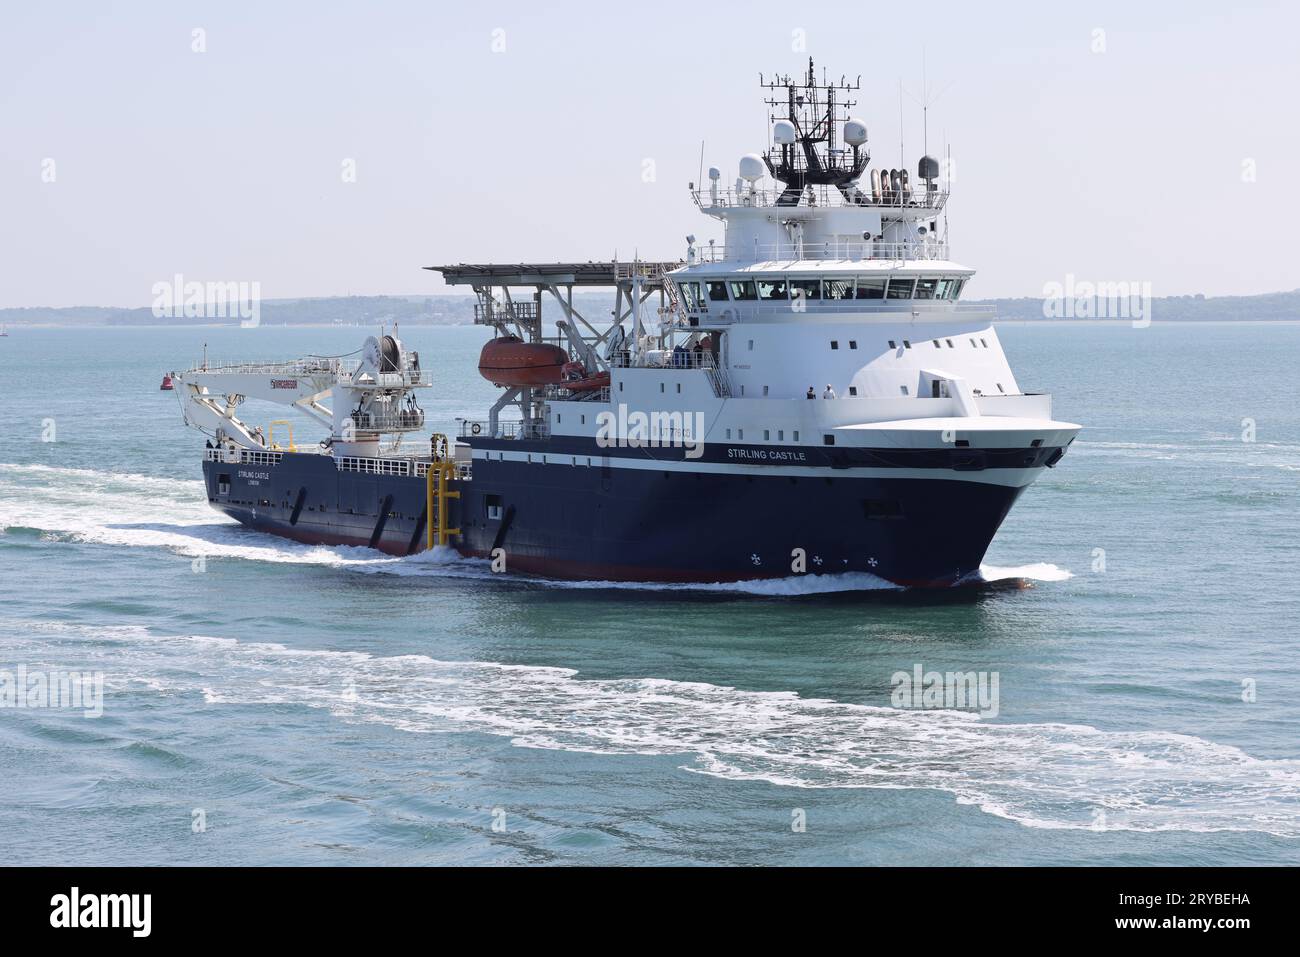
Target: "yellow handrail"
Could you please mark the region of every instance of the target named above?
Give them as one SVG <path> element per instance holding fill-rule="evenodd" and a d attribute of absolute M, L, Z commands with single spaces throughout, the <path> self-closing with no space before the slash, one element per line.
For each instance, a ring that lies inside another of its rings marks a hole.
<path fill-rule="evenodd" d="M 288 420 L 274 420 L 269 424 L 268 441 L 268 447 L 274 451 L 286 451 L 278 446 L 274 440 L 274 428 L 277 424 L 285 426 L 289 434 L 287 451 L 292 453 L 297 451 L 293 438 L 292 423 Z"/>

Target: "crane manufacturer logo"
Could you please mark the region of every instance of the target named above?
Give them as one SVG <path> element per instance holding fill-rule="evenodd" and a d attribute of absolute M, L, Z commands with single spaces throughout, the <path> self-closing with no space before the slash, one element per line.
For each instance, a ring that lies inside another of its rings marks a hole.
<path fill-rule="evenodd" d="M 298 380 L 294 379 L 274 379 L 270 381 L 272 389 L 277 389 L 296 390 L 298 387 Z"/>
<path fill-rule="evenodd" d="M 69 894 L 54 895 L 51 899 L 50 926 L 56 928 L 129 928 L 136 938 L 148 937 L 151 932 L 151 894 L 82 894 L 77 886 L 73 886 Z"/>

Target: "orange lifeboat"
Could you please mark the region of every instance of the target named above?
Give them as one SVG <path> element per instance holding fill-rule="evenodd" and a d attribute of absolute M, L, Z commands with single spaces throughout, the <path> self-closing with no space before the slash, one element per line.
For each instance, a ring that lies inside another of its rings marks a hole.
<path fill-rule="evenodd" d="M 487 380 L 498 386 L 537 386 L 561 383 L 563 366 L 570 361 L 567 352 L 558 346 L 541 343 L 526 343 L 513 335 L 490 340 L 482 349 L 479 362 L 479 372 Z"/>
<path fill-rule="evenodd" d="M 601 372 L 589 376 L 584 366 L 580 361 L 567 362 L 563 367 L 561 388 L 575 392 L 590 391 L 606 387 L 610 385 L 610 374 L 606 372 Z"/>

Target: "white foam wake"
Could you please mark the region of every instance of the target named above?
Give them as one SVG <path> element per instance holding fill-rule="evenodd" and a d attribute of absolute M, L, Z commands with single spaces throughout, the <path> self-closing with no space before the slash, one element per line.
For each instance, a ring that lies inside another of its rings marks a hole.
<path fill-rule="evenodd" d="M 686 756 L 685 770 L 726 778 L 809 788 L 939 789 L 992 814 L 1032 827 L 1149 831 L 1258 831 L 1300 838 L 1300 760 L 1259 760 L 1236 748 L 1185 735 L 1153 732 L 1115 732 L 1068 724 L 996 724 L 959 711 L 916 712 L 656 678 L 588 681 L 571 669 L 438 660 L 420 655 L 378 657 L 352 652 L 305 650 L 205 636 L 156 637 L 139 628 L 92 629 L 32 621 L 34 632 L 61 631 L 61 647 L 78 636 L 89 639 L 84 653 L 102 656 L 111 687 L 119 692 L 134 686 L 170 694 L 201 694 L 211 704 L 298 705 L 323 709 L 348 721 L 376 722 L 412 732 L 480 732 L 509 737 L 518 746 L 606 754 Z"/>

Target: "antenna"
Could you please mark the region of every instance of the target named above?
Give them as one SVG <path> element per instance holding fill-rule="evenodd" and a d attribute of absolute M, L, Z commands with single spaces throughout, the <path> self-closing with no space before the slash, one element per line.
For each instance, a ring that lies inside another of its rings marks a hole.
<path fill-rule="evenodd" d="M 701 145 L 699 167 L 699 174 L 696 181 L 702 190 L 703 172 L 703 164 L 705 145 L 705 140 L 702 138 Z"/>

